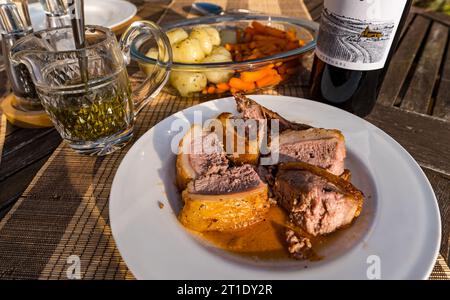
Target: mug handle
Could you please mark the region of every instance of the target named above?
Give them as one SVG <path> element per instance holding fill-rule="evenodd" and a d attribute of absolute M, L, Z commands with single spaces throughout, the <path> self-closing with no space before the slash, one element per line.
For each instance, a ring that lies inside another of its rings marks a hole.
<path fill-rule="evenodd" d="M 132 23 L 122 36 L 119 42 L 119 46 L 125 59 L 125 64 L 128 65 L 131 61 L 131 57 L 130 52 L 132 44 L 137 38 L 155 39 L 158 51 L 158 56 L 154 64 L 153 70 L 141 84 L 137 88 L 132 91 L 132 96 L 134 104 L 134 115 L 137 116 L 144 106 L 151 102 L 164 86 L 169 78 L 172 61 L 172 51 L 170 43 L 166 35 L 159 26 L 152 22 L 148 21 L 137 21 Z"/>

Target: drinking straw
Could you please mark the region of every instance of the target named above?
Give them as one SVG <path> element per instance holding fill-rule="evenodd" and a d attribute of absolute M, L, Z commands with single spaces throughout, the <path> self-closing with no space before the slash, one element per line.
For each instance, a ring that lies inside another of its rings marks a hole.
<path fill-rule="evenodd" d="M 69 14 L 71 21 L 74 40 L 76 49 L 85 49 L 85 30 L 84 26 L 85 22 L 84 11 L 84 0 L 68 0 L 68 8 Z M 88 59 L 86 55 L 86 51 L 81 51 L 80 54 L 79 61 L 80 73 L 83 83 L 87 84 L 88 80 Z"/>

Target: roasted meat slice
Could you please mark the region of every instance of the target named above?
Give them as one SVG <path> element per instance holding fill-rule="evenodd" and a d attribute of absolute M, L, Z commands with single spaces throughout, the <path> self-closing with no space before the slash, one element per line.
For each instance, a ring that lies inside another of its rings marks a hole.
<path fill-rule="evenodd" d="M 260 178 L 252 166 L 249 165 L 237 166 L 220 173 L 204 175 L 194 180 L 188 184 L 187 189 L 183 191 L 182 198 L 184 202 L 184 206 L 179 215 L 180 222 L 186 227 L 196 231 L 229 231 L 241 229 L 263 220 L 269 208 L 268 195 L 268 187 Z"/>
<path fill-rule="evenodd" d="M 253 132 L 257 134 L 249 134 L 252 129 L 245 126 L 238 131 L 238 125 L 232 122 L 239 119 L 230 113 L 222 113 L 216 118 L 221 122 L 223 131 L 223 145 L 228 158 L 236 165 L 251 164 L 256 165 L 258 162 L 260 153 L 259 142 L 257 131 Z M 231 141 L 231 144 L 227 144 L 227 141 Z"/>
<path fill-rule="evenodd" d="M 281 133 L 279 137 L 279 143 L 271 146 L 272 153 L 278 152 L 279 162 L 290 162 L 301 161 L 324 168 L 336 175 L 341 175 L 344 171 L 344 160 L 346 156 L 345 140 L 343 135 L 339 130 L 335 130 L 316 128 L 311 128 L 307 130 L 287 130 Z"/>
<path fill-rule="evenodd" d="M 254 119 L 259 120 L 263 119 L 272 120 L 279 120 L 279 128 L 280 132 L 288 129 L 297 130 L 304 130 L 312 127 L 311 126 L 304 124 L 292 122 L 287 120 L 281 116 L 277 113 L 270 110 L 251 99 L 242 94 L 235 94 L 234 96 L 236 101 L 237 109 L 242 115 L 243 119 Z"/>
<path fill-rule="evenodd" d="M 332 174 L 321 168 L 302 162 L 291 162 L 280 165 L 275 181 L 273 192 L 279 204 L 289 212 L 293 223 L 299 226 L 306 232 L 314 236 L 326 234 L 330 233 L 343 226 L 350 224 L 355 217 L 359 216 L 361 211 L 364 197 L 362 193 L 349 182 L 338 176 Z"/>
<path fill-rule="evenodd" d="M 184 189 L 190 181 L 202 175 L 217 173 L 226 170 L 228 167 L 228 161 L 219 138 L 215 132 L 207 132 L 203 131 L 202 127 L 198 125 L 193 125 L 180 142 L 176 162 L 177 180 L 177 184 L 180 190 Z"/>

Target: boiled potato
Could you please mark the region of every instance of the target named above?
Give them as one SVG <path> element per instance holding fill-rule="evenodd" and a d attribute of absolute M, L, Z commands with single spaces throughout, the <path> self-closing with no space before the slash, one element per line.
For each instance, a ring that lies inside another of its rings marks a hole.
<path fill-rule="evenodd" d="M 146 56 L 156 60 L 158 57 L 159 53 L 157 49 L 156 48 L 152 48 L 147 51 Z M 150 64 L 140 64 L 142 70 L 148 75 L 152 73 L 154 68 L 154 65 Z"/>
<path fill-rule="evenodd" d="M 171 45 L 178 43 L 188 38 L 188 34 L 184 29 L 178 28 L 177 29 L 173 29 L 167 32 L 166 33 Z"/>
<path fill-rule="evenodd" d="M 150 48 L 146 54 L 146 56 L 156 60 L 158 57 L 159 53 L 157 49 L 155 48 L 151 48 L 151 50 Z"/>
<path fill-rule="evenodd" d="M 194 27 L 195 30 L 195 28 L 200 28 L 204 30 L 210 35 L 213 46 L 217 46 L 221 44 L 221 39 L 218 30 L 210 26 L 206 25 L 201 25 Z"/>
<path fill-rule="evenodd" d="M 207 55 L 211 54 L 212 48 L 213 48 L 212 39 L 211 37 L 205 29 L 201 28 L 194 28 L 191 32 L 189 36 L 191 38 L 199 40 L 201 48 L 202 48 L 203 52 Z"/>
<path fill-rule="evenodd" d="M 199 40 L 191 38 L 188 38 L 178 43 L 173 45 L 173 61 L 183 63 L 198 63 L 202 61 L 205 57 L 205 53 L 203 51 Z"/>
<path fill-rule="evenodd" d="M 228 82 L 229 79 L 233 76 L 234 72 L 235 71 L 223 70 L 211 70 L 213 71 L 208 71 L 204 72 L 205 75 L 209 82 L 215 83 Z M 201 62 L 206 63 L 212 63 L 227 62 L 232 61 L 231 57 L 230 57 L 226 55 L 218 54 L 214 54 L 212 55 L 207 57 Z"/>
<path fill-rule="evenodd" d="M 216 46 L 218 47 L 214 47 L 211 53 L 211 55 L 213 55 L 217 54 L 225 56 L 230 58 L 231 60 L 232 56 L 231 53 L 225 48 L 221 46 Z"/>
<path fill-rule="evenodd" d="M 207 79 L 205 75 L 206 74 L 190 72 L 176 71 L 172 71 L 169 79 L 172 86 L 177 89 L 181 96 L 186 96 L 193 92 L 199 92 L 203 90 L 207 85 Z"/>

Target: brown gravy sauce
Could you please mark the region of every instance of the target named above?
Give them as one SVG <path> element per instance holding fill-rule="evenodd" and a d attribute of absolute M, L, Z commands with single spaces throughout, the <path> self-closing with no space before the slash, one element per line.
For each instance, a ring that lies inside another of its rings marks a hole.
<path fill-rule="evenodd" d="M 218 248 L 238 255 L 265 260 L 283 260 L 292 259 L 288 252 L 285 234 L 286 226 L 288 223 L 288 216 L 286 212 L 278 206 L 272 206 L 269 210 L 264 220 L 243 230 L 230 232 L 209 232 L 197 233 L 201 238 Z M 326 236 L 314 237 L 309 237 L 313 246 L 312 253 L 309 260 L 313 261 L 322 259 L 324 258 L 316 253 L 320 253 L 320 249 L 337 238 L 343 230 L 338 230 L 337 232 Z M 300 232 L 297 228 L 293 231 Z"/>

